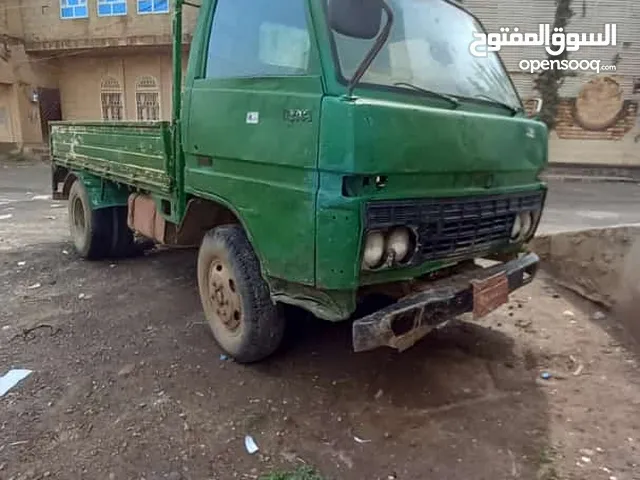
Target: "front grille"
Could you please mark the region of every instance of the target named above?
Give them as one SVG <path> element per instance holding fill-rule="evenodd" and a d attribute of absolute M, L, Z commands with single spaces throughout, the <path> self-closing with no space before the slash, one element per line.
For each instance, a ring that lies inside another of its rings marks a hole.
<path fill-rule="evenodd" d="M 544 200 L 544 191 L 522 193 L 468 197 L 369 202 L 366 207 L 366 229 L 379 229 L 401 225 L 413 227 L 418 235 L 418 250 L 411 263 L 419 263 L 427 260 L 469 257 L 508 243 L 516 214 L 523 211 L 541 210 Z"/>

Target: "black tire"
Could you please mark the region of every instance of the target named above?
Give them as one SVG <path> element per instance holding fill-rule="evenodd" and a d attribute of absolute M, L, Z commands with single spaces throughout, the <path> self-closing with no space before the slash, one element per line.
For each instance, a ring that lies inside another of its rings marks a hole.
<path fill-rule="evenodd" d="M 262 276 L 258 259 L 241 227 L 237 225 L 226 225 L 215 228 L 206 234 L 201 245 L 198 257 L 198 280 L 200 296 L 205 314 L 215 339 L 222 349 L 240 363 L 256 362 L 265 358 L 274 353 L 281 343 L 284 334 L 285 320 L 279 309 L 271 299 L 269 288 Z"/>
<path fill-rule="evenodd" d="M 112 214 L 112 236 L 110 250 L 110 256 L 116 258 L 126 258 L 137 254 L 133 231 L 128 227 L 127 220 L 128 208 L 125 206 L 117 206 L 109 209 Z"/>
<path fill-rule="evenodd" d="M 80 179 L 76 179 L 70 189 L 68 207 L 70 231 L 72 236 L 75 248 L 79 255 L 87 259 L 95 260 L 109 256 L 112 236 L 112 213 L 109 208 L 93 210 L 85 187 Z"/>

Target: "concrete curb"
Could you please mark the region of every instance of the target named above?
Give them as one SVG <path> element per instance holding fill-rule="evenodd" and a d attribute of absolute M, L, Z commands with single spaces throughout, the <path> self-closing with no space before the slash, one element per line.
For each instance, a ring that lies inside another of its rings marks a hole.
<path fill-rule="evenodd" d="M 600 176 L 569 175 L 551 174 L 542 175 L 543 180 L 548 181 L 575 183 L 617 183 L 640 184 L 640 180 L 630 177 Z"/>

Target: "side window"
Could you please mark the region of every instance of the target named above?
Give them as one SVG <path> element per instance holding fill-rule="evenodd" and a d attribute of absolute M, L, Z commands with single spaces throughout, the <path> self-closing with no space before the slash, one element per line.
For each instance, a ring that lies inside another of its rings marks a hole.
<path fill-rule="evenodd" d="M 311 44 L 309 31 L 307 23 L 304 0 L 218 0 L 211 28 L 206 69 L 206 78 L 227 78 L 302 75 L 309 73 Z"/>

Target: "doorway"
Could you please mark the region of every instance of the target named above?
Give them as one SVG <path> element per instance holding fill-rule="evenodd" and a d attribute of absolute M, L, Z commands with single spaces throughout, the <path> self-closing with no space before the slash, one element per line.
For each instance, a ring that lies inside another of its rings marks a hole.
<path fill-rule="evenodd" d="M 62 120 L 61 99 L 59 89 L 39 88 L 38 91 L 39 107 L 43 142 L 49 142 L 49 122 Z"/>

